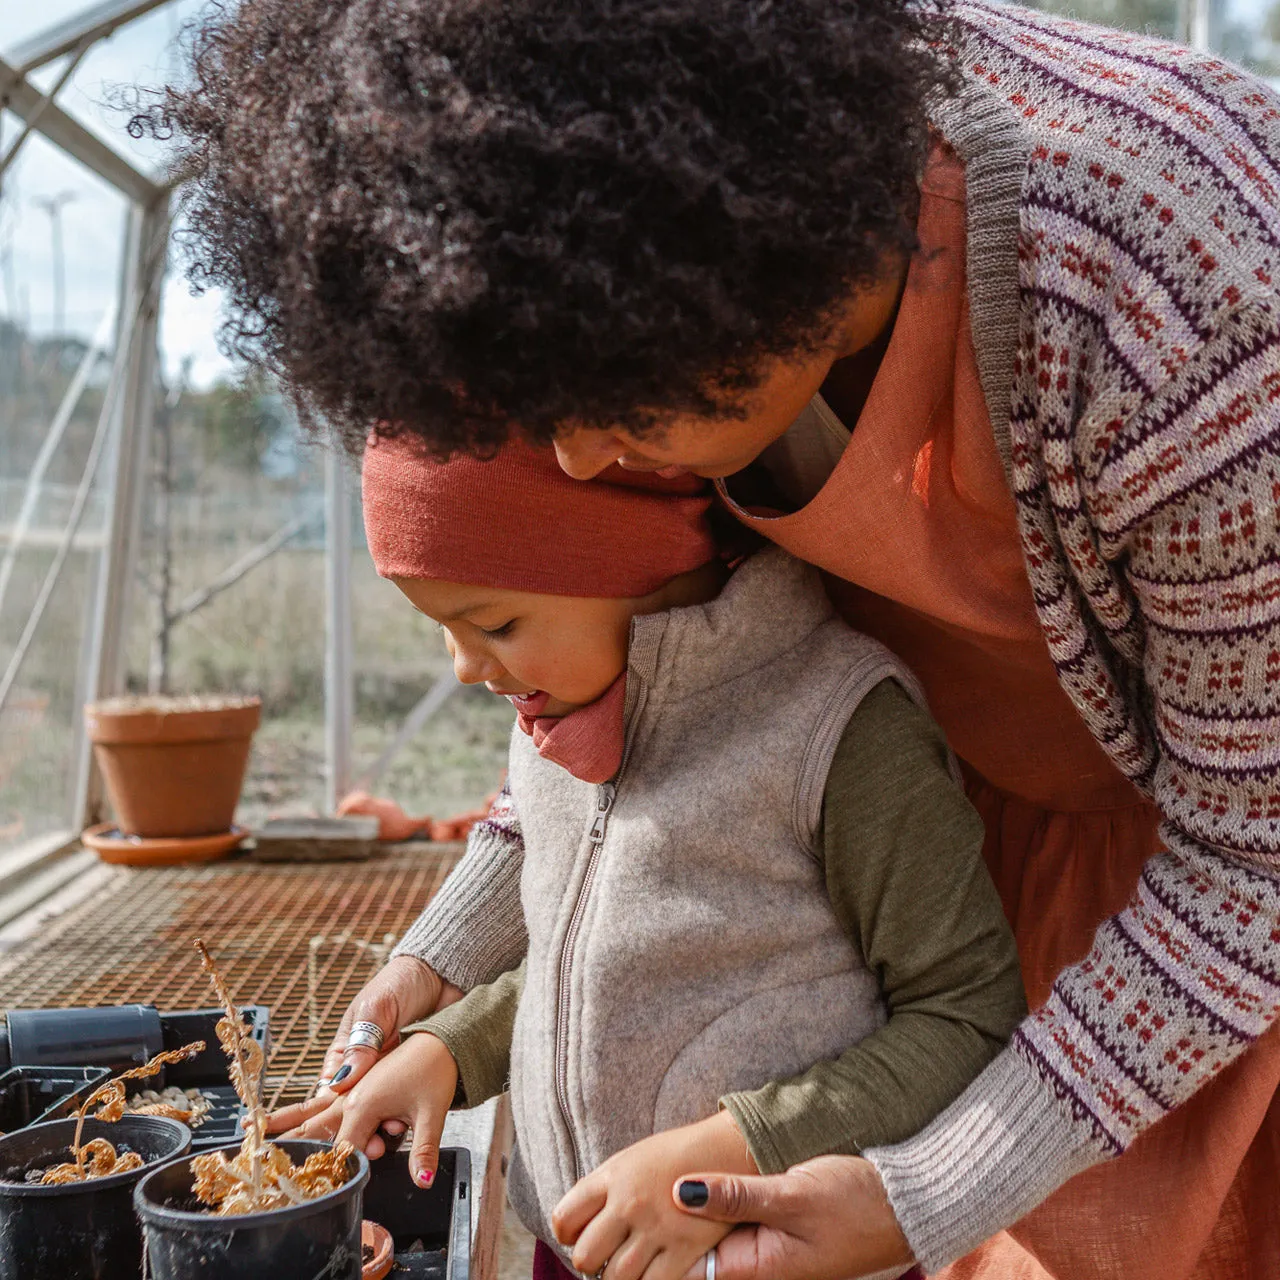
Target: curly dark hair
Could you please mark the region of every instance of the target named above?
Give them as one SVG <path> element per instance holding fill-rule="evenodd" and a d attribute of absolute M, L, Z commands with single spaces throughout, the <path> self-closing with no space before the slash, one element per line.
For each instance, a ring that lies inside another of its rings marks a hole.
<path fill-rule="evenodd" d="M 645 431 L 676 413 L 727 416 L 768 357 L 816 349 L 852 287 L 874 278 L 887 250 L 912 250 L 918 173 L 927 143 L 926 101 L 951 83 L 946 60 L 935 51 L 947 20 L 938 0 L 246 0 L 207 11 L 188 33 L 190 79 L 164 90 L 129 127 L 174 139 L 173 164 L 190 175 L 185 244 L 193 283 L 223 285 L 234 305 L 223 344 L 267 368 L 358 451 L 373 422 L 419 433 L 437 454 L 491 451 L 515 425 L 546 441 L 567 423 Z"/>

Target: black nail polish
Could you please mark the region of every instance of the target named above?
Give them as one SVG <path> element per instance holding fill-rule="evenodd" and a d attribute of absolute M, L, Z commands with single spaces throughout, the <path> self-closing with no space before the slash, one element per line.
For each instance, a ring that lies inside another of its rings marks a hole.
<path fill-rule="evenodd" d="M 687 1180 L 680 1183 L 678 1193 L 681 1201 L 685 1206 L 696 1208 L 705 1206 L 709 1198 L 709 1191 L 706 1183 L 698 1180 Z"/>
<path fill-rule="evenodd" d="M 331 1083 L 335 1085 L 340 1083 L 350 1075 L 353 1067 L 349 1064 L 344 1064 L 335 1074 L 332 1079 Z"/>

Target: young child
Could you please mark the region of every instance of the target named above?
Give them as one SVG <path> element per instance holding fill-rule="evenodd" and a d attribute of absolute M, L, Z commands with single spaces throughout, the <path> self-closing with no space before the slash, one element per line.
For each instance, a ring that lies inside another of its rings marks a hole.
<path fill-rule="evenodd" d="M 504 841 L 523 862 L 521 890 L 528 961 L 428 1020 L 300 1132 L 361 1137 L 392 1118 L 414 1126 L 416 1175 L 430 1182 L 432 1141 L 450 1104 L 475 1105 L 510 1086 L 518 1141 L 509 1194 L 540 1243 L 539 1274 L 553 1276 L 566 1264 L 614 1280 L 678 1280 L 728 1229 L 678 1212 L 671 1200 L 674 1181 L 696 1170 L 778 1171 L 821 1153 L 850 1152 L 911 1135 L 954 1098 L 998 1051 L 1025 1011 L 1014 943 L 981 859 L 982 827 L 952 775 L 944 741 L 922 708 L 914 680 L 890 653 L 836 618 L 815 571 L 771 547 L 728 569 L 717 552 L 699 482 L 619 471 L 591 484 L 567 479 L 550 451 L 512 443 L 493 460 L 433 462 L 406 438 L 371 443 L 364 460 L 364 518 L 376 569 L 441 626 L 459 678 L 510 699 L 516 710 L 507 789 L 472 841 Z"/>

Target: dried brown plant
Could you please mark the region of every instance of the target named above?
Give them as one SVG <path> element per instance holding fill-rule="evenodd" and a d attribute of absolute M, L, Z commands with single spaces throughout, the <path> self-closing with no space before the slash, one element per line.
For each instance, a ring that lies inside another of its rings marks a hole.
<path fill-rule="evenodd" d="M 261 1100 L 261 1078 L 265 1063 L 262 1049 L 244 1023 L 206 946 L 200 938 L 194 942 L 224 1012 L 215 1029 L 227 1058 L 232 1083 L 247 1112 L 246 1136 L 237 1155 L 229 1160 L 221 1150 L 192 1158 L 195 1195 L 218 1215 L 229 1216 L 286 1207 L 316 1198 L 338 1188 L 347 1182 L 346 1164 L 353 1148 L 346 1142 L 310 1156 L 299 1169 L 282 1149 L 266 1139 L 267 1114 Z"/>
<path fill-rule="evenodd" d="M 91 1108 L 96 1105 L 99 1109 L 94 1118 L 107 1123 L 117 1122 L 126 1111 L 126 1094 L 125 1081 L 152 1076 L 165 1066 L 188 1060 L 205 1048 L 204 1041 L 197 1041 L 177 1049 L 161 1052 L 140 1067 L 121 1073 L 93 1091 L 75 1113 L 77 1122 L 70 1150 L 72 1160 L 46 1170 L 41 1179 L 42 1185 L 57 1185 L 88 1180 L 131 1171 L 141 1167 L 144 1160 L 136 1153 L 117 1154 L 113 1145 L 106 1138 L 97 1138 L 81 1145 L 83 1126 Z"/>

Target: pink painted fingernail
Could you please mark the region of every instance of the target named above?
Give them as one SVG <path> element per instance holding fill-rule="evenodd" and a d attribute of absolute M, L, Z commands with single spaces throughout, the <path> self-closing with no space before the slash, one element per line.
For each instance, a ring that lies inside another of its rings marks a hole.
<path fill-rule="evenodd" d="M 434 1173 L 427 1170 L 420 1170 L 416 1176 L 416 1180 L 421 1187 L 428 1188 L 431 1186 L 434 1180 Z"/>

